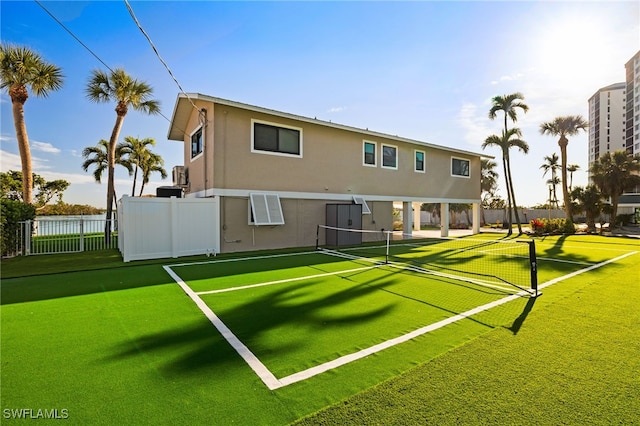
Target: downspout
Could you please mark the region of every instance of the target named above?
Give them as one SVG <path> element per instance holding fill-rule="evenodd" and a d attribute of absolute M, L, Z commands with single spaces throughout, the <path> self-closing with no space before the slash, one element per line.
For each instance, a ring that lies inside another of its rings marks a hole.
<path fill-rule="evenodd" d="M 200 123 L 202 127 L 202 133 L 203 155 L 203 159 L 204 165 L 203 163 L 204 185 L 204 197 L 208 196 L 207 195 L 207 157 L 206 137 L 207 123 L 207 111 L 205 107 L 200 110 L 199 117 Z"/>

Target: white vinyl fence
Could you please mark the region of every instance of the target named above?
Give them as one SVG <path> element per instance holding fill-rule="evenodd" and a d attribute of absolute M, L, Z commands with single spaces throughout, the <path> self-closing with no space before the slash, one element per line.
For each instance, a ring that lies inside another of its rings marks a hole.
<path fill-rule="evenodd" d="M 106 220 L 104 215 L 92 215 L 88 216 L 42 216 L 32 220 L 20 222 L 16 242 L 15 254 L 24 255 L 33 255 L 78 252 L 97 250 L 116 247 L 117 243 L 115 232 L 117 232 L 117 224 L 116 220 L 111 220 L 111 228 L 114 233 L 110 241 L 105 241 L 104 234 Z"/>
<path fill-rule="evenodd" d="M 145 198 L 124 196 L 118 203 L 118 246 L 125 262 L 133 260 L 164 258 L 204 254 L 215 254 L 220 251 L 219 224 L 220 211 L 218 198 Z"/>

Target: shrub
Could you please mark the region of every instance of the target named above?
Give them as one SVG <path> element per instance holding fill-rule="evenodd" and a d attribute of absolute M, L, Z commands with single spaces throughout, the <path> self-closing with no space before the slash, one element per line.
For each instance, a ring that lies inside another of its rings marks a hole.
<path fill-rule="evenodd" d="M 557 234 L 561 233 L 568 234 L 575 234 L 575 227 L 572 221 L 558 218 L 554 219 L 539 219 L 537 218 L 530 221 L 530 226 L 533 233 L 538 234 Z"/>
<path fill-rule="evenodd" d="M 14 255 L 17 242 L 17 232 L 19 228 L 19 222 L 29 220 L 35 219 L 35 206 L 18 201 L 6 199 L 0 200 L 0 232 L 1 236 L 0 243 L 0 248 L 2 256 Z"/>

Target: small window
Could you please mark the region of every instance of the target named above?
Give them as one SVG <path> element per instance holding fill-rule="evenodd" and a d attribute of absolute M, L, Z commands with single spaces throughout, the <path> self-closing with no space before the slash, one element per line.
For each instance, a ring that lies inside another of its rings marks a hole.
<path fill-rule="evenodd" d="M 277 125 L 271 123 L 252 121 L 253 126 L 252 131 L 252 151 L 270 153 L 300 157 L 302 156 L 302 129 Z"/>
<path fill-rule="evenodd" d="M 191 135 L 191 158 L 194 158 L 203 152 L 203 134 L 202 126 Z"/>
<path fill-rule="evenodd" d="M 276 194 L 250 193 L 250 213 L 249 224 L 258 226 L 263 225 L 284 225 L 284 219 L 279 196 Z"/>
<path fill-rule="evenodd" d="M 363 165 L 375 167 L 377 165 L 376 160 L 376 149 L 377 145 L 375 142 L 363 141 Z"/>
<path fill-rule="evenodd" d="M 362 214 L 371 214 L 371 211 L 363 197 L 355 196 L 353 196 L 353 200 L 354 204 L 358 204 L 362 206 Z"/>
<path fill-rule="evenodd" d="M 452 176 L 470 177 L 470 164 L 469 160 L 452 157 L 451 162 L 451 172 Z"/>
<path fill-rule="evenodd" d="M 425 152 L 423 151 L 415 150 L 415 160 L 414 164 L 415 164 L 414 169 L 417 173 L 418 172 L 424 173 L 426 169 L 425 166 Z"/>
<path fill-rule="evenodd" d="M 386 145 L 382 144 L 382 168 L 396 169 L 398 168 L 397 161 L 397 147 L 390 145 Z"/>

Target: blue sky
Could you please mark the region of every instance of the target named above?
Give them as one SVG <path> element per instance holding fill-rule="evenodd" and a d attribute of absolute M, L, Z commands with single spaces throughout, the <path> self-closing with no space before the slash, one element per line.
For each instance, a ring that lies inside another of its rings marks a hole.
<path fill-rule="evenodd" d="M 560 115 L 580 114 L 588 118 L 588 98 L 600 88 L 625 79 L 624 65 L 640 48 L 640 4 L 636 2 L 517 2 L 454 1 L 382 2 L 303 2 L 131 1 L 134 13 L 185 90 L 433 143 L 500 157 L 497 149 L 480 150 L 485 137 L 500 132 L 502 121 L 487 119 L 491 97 L 521 91 L 530 109 L 517 123 L 530 147 L 528 156 L 514 150 L 512 160 L 517 203 L 526 206 L 544 203 L 549 194 L 540 167 L 544 157 L 559 151 L 556 139 L 538 134 L 539 124 Z M 105 67 L 33 1 L 0 2 L 1 41 L 28 45 L 46 60 L 62 68 L 66 80 L 62 89 L 43 99 L 31 96 L 25 106 L 25 117 L 32 148 L 34 172 L 48 179 L 65 179 L 72 182 L 63 199 L 67 202 L 104 207 L 106 199 L 106 175 L 101 185 L 81 169 L 81 150 L 109 137 L 115 121 L 114 104 L 93 104 L 83 94 L 92 69 Z M 170 118 L 179 89 L 163 67 L 121 1 L 89 2 L 58 1 L 41 3 L 110 67 L 122 67 L 131 75 L 150 84 L 166 118 Z M 120 140 L 127 136 L 156 139 L 154 151 L 163 156 L 170 177 L 163 182 L 155 175 L 145 191 L 153 194 L 158 185 L 171 185 L 171 167 L 183 164 L 181 142 L 167 141 L 168 120 L 131 111 L 125 119 Z M 0 170 L 20 170 L 9 97 L 1 93 Z M 568 160 L 582 168 L 574 176 L 574 186 L 587 184 L 588 139 L 586 133 L 569 139 Z M 131 179 L 121 170 L 116 175 L 118 196 L 131 192 Z M 499 193 L 506 199 L 502 175 Z"/>

